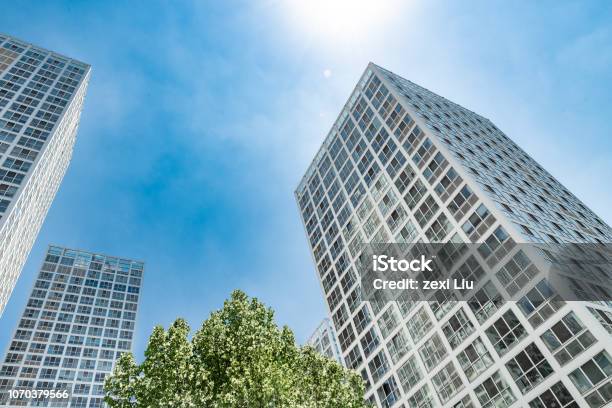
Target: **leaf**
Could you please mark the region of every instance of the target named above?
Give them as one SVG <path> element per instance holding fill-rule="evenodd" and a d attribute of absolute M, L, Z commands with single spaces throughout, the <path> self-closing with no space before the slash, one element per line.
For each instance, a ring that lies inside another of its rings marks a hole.
<path fill-rule="evenodd" d="M 189 340 L 190 327 L 184 319 L 179 318 L 166 330 L 160 326 L 155 327 L 149 339 L 144 361 L 138 366 L 130 353 L 123 354 L 105 383 L 105 401 L 110 408 L 199 407 L 223 408 L 228 407 L 315 407 L 319 408 L 332 407 L 360 408 L 367 407 L 363 400 L 364 386 L 361 377 L 356 373 L 346 369 L 336 362 L 316 353 L 311 347 L 297 347 L 292 331 L 287 327 L 279 328 L 274 319 L 274 312 L 257 299 L 249 297 L 243 292 L 236 289 L 224 303 L 223 308 L 212 313 Z"/>

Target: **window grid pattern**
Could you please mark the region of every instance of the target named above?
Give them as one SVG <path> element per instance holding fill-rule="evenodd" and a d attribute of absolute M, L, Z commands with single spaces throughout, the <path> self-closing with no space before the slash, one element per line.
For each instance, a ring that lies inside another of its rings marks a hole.
<path fill-rule="evenodd" d="M 548 232 L 562 242 L 610 242 L 612 230 L 527 155 L 488 120 L 376 65 L 370 64 L 296 191 L 296 198 L 309 239 L 316 268 L 321 276 L 335 271 L 335 279 L 327 284 L 330 294 L 343 277 L 337 265 L 347 263 L 359 270 L 362 244 L 370 242 L 425 242 L 445 236 L 456 242 L 468 242 L 475 237 L 482 243 L 475 255 L 477 262 L 494 270 L 493 276 L 483 276 L 473 262 L 458 273 L 476 277 L 482 284 L 480 293 L 462 310 L 489 350 L 485 361 L 500 368 L 498 376 L 506 385 L 498 397 L 503 407 L 519 389 L 504 367 L 508 352 L 519 344 L 526 345 L 536 339 L 535 328 L 544 324 L 546 329 L 569 308 L 582 307 L 553 302 L 531 304 L 537 309 L 529 314 L 527 326 L 516 316 L 514 302 L 502 302 L 500 292 L 530 291 L 543 277 L 528 257 L 517 254 L 516 242 L 549 242 Z M 370 378 L 369 363 L 381 349 L 394 356 L 391 338 L 404 328 L 412 348 L 396 361 L 388 358 L 389 370 L 367 391 L 366 398 L 380 404 L 376 389 L 394 374 L 404 391 L 404 405 L 417 406 L 413 393 L 436 389 L 430 379 L 422 379 L 427 386 L 411 385 L 409 395 L 399 371 L 407 361 L 413 361 L 422 370 L 435 372 L 468 347 L 461 342 L 452 349 L 442 328 L 456 312 L 452 299 L 421 303 L 403 301 L 391 307 L 380 301 L 366 301 L 372 321 L 361 333 L 347 338 L 340 351 L 345 355 L 360 346 L 365 357 L 359 368 Z M 338 332 L 354 333 L 353 325 L 361 300 L 358 283 L 349 295 L 335 298 L 328 305 Z M 533 235 L 526 236 L 518 226 L 518 222 L 531 228 L 534 221 L 525 214 L 535 212 L 541 225 L 532 228 Z M 438 395 L 429 392 L 424 405 L 442 406 Z M 373 344 L 369 327 L 378 327 L 384 336 Z M 466 261 L 465 253 L 457 252 L 451 260 L 457 267 Z M 429 351 L 439 349 L 442 357 L 438 362 Z M 329 184 L 340 188 L 326 188 L 323 180 L 334 178 Z M 330 231 L 328 239 L 316 230 Z M 364 346 L 376 348 L 366 354 Z M 339 226 L 330 230 L 331 221 Z M 387 313 L 393 308 L 393 320 Z"/>
<path fill-rule="evenodd" d="M 69 400 L 52 401 L 53 406 L 97 406 L 103 399 L 103 382 L 121 353 L 131 351 L 144 268 L 142 262 L 53 246 L 50 246 L 27 304 L 10 343 L 0 373 L 0 389 L 3 398 L 8 398 L 8 389 L 32 389 L 67 390 L 70 395 Z M 48 401 L 11 400 L 0 403 L 8 403 L 12 406 L 47 406 Z"/>
<path fill-rule="evenodd" d="M 0 39 L 0 316 L 10 295 L 70 161 L 90 72 L 89 66 L 80 62 L 3 35 Z"/>
<path fill-rule="evenodd" d="M 337 361 L 341 364 L 344 364 L 338 343 L 336 334 L 332 322 L 328 319 L 324 319 L 311 336 L 306 343 L 314 348 L 319 353 Z M 358 358 L 361 358 L 360 354 Z"/>

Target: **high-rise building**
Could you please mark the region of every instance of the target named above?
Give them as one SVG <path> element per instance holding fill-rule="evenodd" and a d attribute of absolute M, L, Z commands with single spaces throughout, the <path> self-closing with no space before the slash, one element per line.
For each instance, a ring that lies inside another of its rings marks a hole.
<path fill-rule="evenodd" d="M 71 158 L 84 99 L 90 75 L 89 65 L 5 35 L 0 34 L 0 317 L 14 287 L 68 166 Z"/>
<path fill-rule="evenodd" d="M 612 242 L 612 229 L 487 119 L 390 72 L 370 63 L 295 192 L 313 257 L 346 365 L 360 372 L 367 386 L 366 398 L 379 407 L 549 407 L 604 406 L 612 401 L 612 315 L 609 301 L 561 301 L 533 260 L 522 251 L 521 243 L 583 243 L 606 244 Z M 360 285 L 361 252 L 367 243 L 419 243 L 478 243 L 478 253 L 466 259 L 461 253 L 449 254 L 462 276 L 479 276 L 474 297 L 462 302 L 436 298 L 417 302 L 364 300 Z M 589 277 L 594 283 L 610 285 L 611 274 L 603 270 Z"/>
<path fill-rule="evenodd" d="M 343 359 L 339 347 L 335 330 L 329 318 L 325 318 L 310 337 L 306 343 L 311 346 L 319 353 L 344 365 Z"/>
<path fill-rule="evenodd" d="M 50 245 L 27 304 L 9 345 L 0 370 L 0 406 L 103 407 L 103 383 L 120 354 L 131 350 L 144 267 L 143 262 L 54 246 Z M 32 398 L 33 392 L 41 393 L 47 391 L 41 398 Z M 55 398 L 49 395 L 53 391 Z"/>

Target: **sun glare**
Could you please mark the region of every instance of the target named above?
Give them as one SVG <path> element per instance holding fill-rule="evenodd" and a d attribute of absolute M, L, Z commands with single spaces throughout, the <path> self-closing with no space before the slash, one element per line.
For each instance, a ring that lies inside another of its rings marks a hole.
<path fill-rule="evenodd" d="M 397 12 L 403 0 L 288 0 L 295 26 L 310 35 L 329 42 L 359 40 L 374 34 Z"/>

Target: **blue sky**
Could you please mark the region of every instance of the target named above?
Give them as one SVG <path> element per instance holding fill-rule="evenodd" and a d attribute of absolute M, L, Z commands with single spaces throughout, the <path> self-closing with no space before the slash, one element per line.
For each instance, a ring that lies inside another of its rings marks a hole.
<path fill-rule="evenodd" d="M 349 11 L 336 7 L 302 10 L 296 1 L 250 1 L 136 2 L 21 1 L 4 3 L 0 17 L 1 31 L 92 64 L 92 77 L 84 108 L 74 158 L 0 324 L 0 351 L 5 349 L 49 243 L 145 260 L 145 279 L 134 352 L 140 357 L 153 324 L 167 325 L 178 316 L 184 316 L 196 328 L 236 287 L 258 297 L 277 311 L 277 320 L 293 328 L 299 341 L 304 341 L 326 313 L 292 192 L 369 60 L 488 117 L 597 213 L 611 224 L 612 126 L 612 2 L 393 1 L 377 11 L 354 2 Z M 333 23 L 349 13 L 350 21 Z"/>

